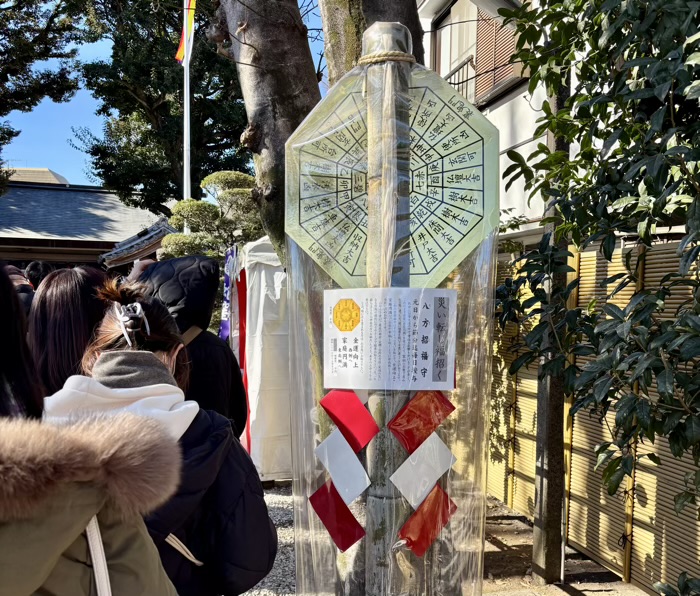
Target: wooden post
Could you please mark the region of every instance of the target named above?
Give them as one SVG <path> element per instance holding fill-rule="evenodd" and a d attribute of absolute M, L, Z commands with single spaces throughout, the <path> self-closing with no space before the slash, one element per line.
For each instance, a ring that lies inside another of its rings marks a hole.
<path fill-rule="evenodd" d="M 367 284 L 369 288 L 390 287 L 408 287 L 410 283 L 409 239 L 410 139 L 408 91 L 410 64 L 406 62 L 389 61 L 368 65 L 366 89 L 368 135 L 368 221 Z M 367 596 L 382 596 L 409 592 L 405 582 L 416 578 L 406 567 L 391 564 L 392 548 L 397 540 L 398 531 L 409 516 L 408 505 L 389 479 L 406 458 L 404 450 L 385 426 L 408 401 L 410 393 L 403 391 L 380 391 L 370 394 L 368 406 L 380 429 L 380 433 L 370 443 L 367 450 L 367 469 L 371 482 L 367 499 L 366 530 L 367 534 L 365 592 Z M 363 55 L 392 51 L 411 53 L 410 34 L 406 28 L 396 23 L 377 23 L 366 31 L 363 40 Z"/>
<path fill-rule="evenodd" d="M 626 478 L 625 499 L 625 532 L 623 570 L 623 582 L 631 583 L 632 573 L 631 563 L 632 553 L 632 538 L 634 527 L 634 510 L 635 500 L 637 449 L 638 444 L 636 436 L 632 445 L 632 453 L 634 454 L 632 476 Z M 637 277 L 635 292 L 641 292 L 644 288 L 646 246 L 643 245 L 638 248 L 638 258 L 635 270 Z M 635 394 L 639 395 L 639 381 L 634 383 L 633 389 Z"/>

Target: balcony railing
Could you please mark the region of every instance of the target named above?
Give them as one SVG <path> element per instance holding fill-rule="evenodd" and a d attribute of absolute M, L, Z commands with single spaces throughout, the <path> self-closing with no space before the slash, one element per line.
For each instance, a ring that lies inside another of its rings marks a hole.
<path fill-rule="evenodd" d="M 474 82 L 475 78 L 474 57 L 470 54 L 448 73 L 443 78 L 458 91 L 470 102 L 474 103 Z"/>

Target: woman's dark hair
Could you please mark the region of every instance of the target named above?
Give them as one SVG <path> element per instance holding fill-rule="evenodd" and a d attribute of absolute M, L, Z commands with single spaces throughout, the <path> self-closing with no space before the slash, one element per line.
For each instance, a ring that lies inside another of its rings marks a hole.
<path fill-rule="evenodd" d="M 46 277 L 53 271 L 53 267 L 48 263 L 44 261 L 32 261 L 26 268 L 24 272 L 26 277 L 29 281 L 35 290 L 37 290 Z"/>
<path fill-rule="evenodd" d="M 115 280 L 111 280 L 97 293 L 106 305 L 105 315 L 95 334 L 95 338 L 86 351 L 82 363 L 83 373 L 90 375 L 96 361 L 103 352 L 116 351 L 139 350 L 168 355 L 182 345 L 183 341 L 176 323 L 165 305 L 155 297 L 149 296 L 146 287 L 135 282 L 126 282 L 120 285 Z M 179 387 L 185 391 L 189 378 L 189 365 L 185 349 L 179 351 L 175 364 L 174 377 Z"/>
<path fill-rule="evenodd" d="M 41 418 L 43 411 L 43 396 L 41 386 L 37 379 L 32 358 L 26 340 L 26 321 L 14 286 L 4 268 L 0 266 L 0 416 L 24 416 L 34 418 Z"/>
<path fill-rule="evenodd" d="M 96 328 L 104 316 L 105 304 L 97 295 L 97 291 L 107 281 L 107 275 L 100 270 L 88 267 L 78 267 L 71 269 L 62 269 L 52 272 L 44 279 L 34 297 L 29 322 L 29 344 L 42 384 L 49 395 L 61 389 L 68 377 L 81 373 L 81 361 Z"/>

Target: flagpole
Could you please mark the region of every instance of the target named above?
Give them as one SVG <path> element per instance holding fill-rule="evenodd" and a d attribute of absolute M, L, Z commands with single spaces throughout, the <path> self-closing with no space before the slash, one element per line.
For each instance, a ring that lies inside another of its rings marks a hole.
<path fill-rule="evenodd" d="M 189 60 L 190 54 L 188 29 L 189 13 L 189 0 L 183 0 L 184 14 L 183 28 L 184 34 L 184 60 L 183 65 L 184 69 L 184 88 L 183 93 L 184 99 L 183 145 L 183 199 L 191 199 L 190 168 L 190 77 Z"/>

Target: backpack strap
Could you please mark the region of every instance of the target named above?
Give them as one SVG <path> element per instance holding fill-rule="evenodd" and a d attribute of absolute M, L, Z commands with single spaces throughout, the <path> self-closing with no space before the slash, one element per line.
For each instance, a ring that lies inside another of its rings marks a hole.
<path fill-rule="evenodd" d="M 86 528 L 86 533 L 91 557 L 92 561 L 96 587 L 98 596 L 112 596 L 111 586 L 109 578 L 108 570 L 105 552 L 97 517 L 93 516 Z"/>
<path fill-rule="evenodd" d="M 182 335 L 183 344 L 186 346 L 190 344 L 197 336 L 203 332 L 203 329 L 196 326 L 192 326 L 186 330 Z"/>

